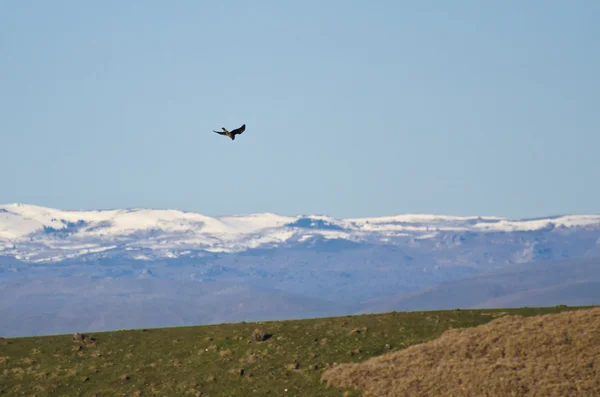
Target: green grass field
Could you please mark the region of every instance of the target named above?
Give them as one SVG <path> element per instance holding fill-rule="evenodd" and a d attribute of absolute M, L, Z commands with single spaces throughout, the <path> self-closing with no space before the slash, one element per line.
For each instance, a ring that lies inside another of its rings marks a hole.
<path fill-rule="evenodd" d="M 474 326 L 488 322 L 505 313 L 528 316 L 578 309 L 571 307 L 552 307 L 491 310 L 461 310 L 379 314 L 316 319 L 230 324 L 92 333 L 87 335 L 96 341 L 88 344 L 73 340 L 72 335 L 0 339 L 0 396 L 7 396 L 240 396 L 358 396 L 358 393 L 329 388 L 320 380 L 323 371 L 335 363 L 355 362 L 437 338 L 445 329 Z M 265 341 L 253 341 L 252 336 L 256 328 L 268 335 Z"/>

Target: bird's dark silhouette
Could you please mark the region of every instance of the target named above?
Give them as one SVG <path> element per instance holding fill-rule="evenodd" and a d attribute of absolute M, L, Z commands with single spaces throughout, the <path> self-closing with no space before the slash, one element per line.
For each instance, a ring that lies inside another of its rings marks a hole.
<path fill-rule="evenodd" d="M 213 130 L 213 132 L 214 132 L 221 135 L 227 136 L 232 139 L 230 140 L 235 140 L 235 136 L 241 134 L 245 131 L 246 125 L 245 127 L 245 124 L 240 127 L 231 131 L 228 131 L 225 127 L 221 127 L 223 131 L 217 131 Z"/>

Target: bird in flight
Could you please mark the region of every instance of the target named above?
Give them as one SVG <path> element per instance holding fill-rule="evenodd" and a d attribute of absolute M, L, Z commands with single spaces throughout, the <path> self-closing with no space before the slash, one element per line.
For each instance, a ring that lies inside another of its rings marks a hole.
<path fill-rule="evenodd" d="M 235 140 L 235 136 L 241 134 L 245 131 L 246 125 L 245 127 L 245 124 L 240 127 L 231 131 L 228 131 L 225 127 L 221 127 L 223 131 L 217 131 L 213 130 L 213 132 L 214 132 L 221 135 L 227 136 L 232 139 L 230 140 Z"/>

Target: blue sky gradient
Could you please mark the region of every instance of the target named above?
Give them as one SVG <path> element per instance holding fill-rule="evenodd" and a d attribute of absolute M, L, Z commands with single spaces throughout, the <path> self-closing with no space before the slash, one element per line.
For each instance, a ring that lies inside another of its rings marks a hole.
<path fill-rule="evenodd" d="M 421 213 L 531 217 L 568 213 L 600 213 L 600 2 L 591 0 L 565 1 L 326 1 L 159 1 L 49 2 L 24 0 L 0 3 L 0 135 L 0 203 L 20 202 L 66 209 L 96 209 L 141 207 L 182 209 L 212 215 L 267 212 L 289 215 L 316 213 L 342 217 Z M 222 127 L 233 128 L 245 123 L 248 130 L 233 142 L 211 131 Z"/>

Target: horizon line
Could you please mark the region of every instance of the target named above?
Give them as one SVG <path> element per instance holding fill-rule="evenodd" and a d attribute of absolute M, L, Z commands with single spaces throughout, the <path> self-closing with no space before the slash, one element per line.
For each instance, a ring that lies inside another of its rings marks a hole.
<path fill-rule="evenodd" d="M 325 217 L 342 220 L 354 219 L 387 218 L 409 216 L 440 217 L 444 217 L 460 219 L 492 219 L 512 221 L 532 221 L 546 219 L 553 219 L 568 216 L 600 216 L 600 213 L 564 213 L 540 216 L 528 217 L 516 217 L 493 215 L 454 215 L 446 213 L 413 213 L 409 212 L 403 213 L 397 213 L 390 215 L 338 217 L 322 213 L 297 213 L 294 215 L 288 215 L 269 211 L 263 212 L 258 212 L 236 213 L 217 215 L 208 215 L 204 213 L 196 211 L 164 207 L 120 207 L 114 208 L 70 209 L 47 206 L 22 202 L 12 202 L 10 203 L 0 203 L 0 207 L 13 206 L 25 206 L 42 208 L 68 212 L 90 212 L 150 210 L 151 211 L 175 211 L 185 213 L 192 213 L 217 218 L 246 216 L 259 215 L 272 215 L 284 217 L 298 218 L 307 217 Z"/>

